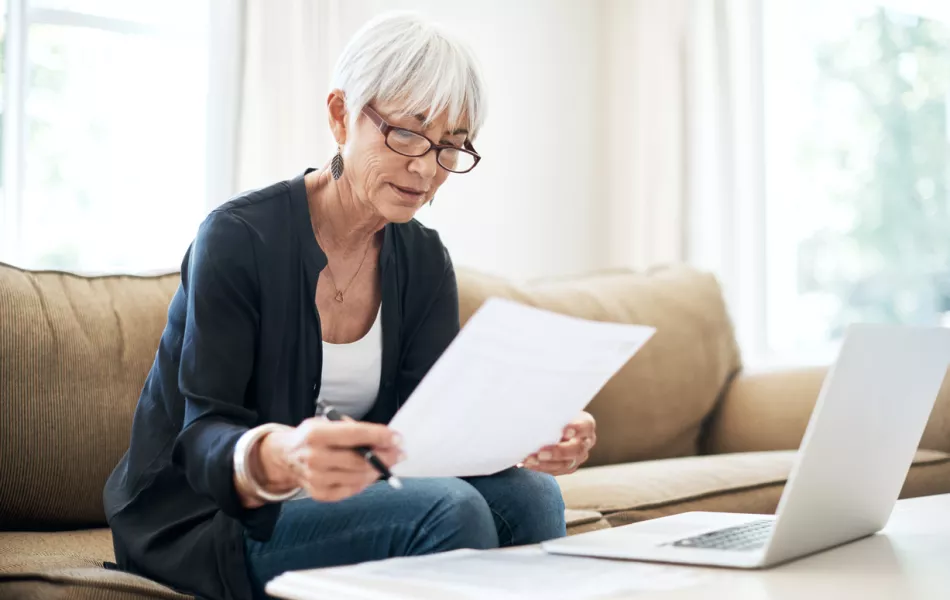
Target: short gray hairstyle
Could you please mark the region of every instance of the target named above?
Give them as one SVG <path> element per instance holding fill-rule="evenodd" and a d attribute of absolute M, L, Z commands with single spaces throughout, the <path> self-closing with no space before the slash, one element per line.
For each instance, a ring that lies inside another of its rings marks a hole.
<path fill-rule="evenodd" d="M 366 104 L 375 100 L 401 102 L 405 114 L 426 114 L 429 121 L 446 111 L 450 127 L 468 129 L 470 139 L 474 139 L 483 124 L 486 110 L 485 89 L 479 66 L 471 50 L 466 44 L 446 30 L 412 12 L 386 12 L 368 21 L 346 45 L 336 64 L 331 87 L 343 91 L 348 112 L 353 123 Z"/>

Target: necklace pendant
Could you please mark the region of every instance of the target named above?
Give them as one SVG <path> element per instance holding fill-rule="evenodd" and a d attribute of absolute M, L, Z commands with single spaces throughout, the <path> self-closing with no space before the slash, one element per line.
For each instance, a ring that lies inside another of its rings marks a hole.
<path fill-rule="evenodd" d="M 344 301 L 344 296 L 342 292 L 338 291 L 335 296 L 334 299 L 338 302 L 343 303 Z"/>

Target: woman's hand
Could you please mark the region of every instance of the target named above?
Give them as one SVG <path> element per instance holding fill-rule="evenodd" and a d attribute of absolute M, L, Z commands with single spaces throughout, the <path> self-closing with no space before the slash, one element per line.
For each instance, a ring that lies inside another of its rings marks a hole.
<path fill-rule="evenodd" d="M 301 487 L 314 499 L 320 501 L 338 501 L 357 494 L 377 480 L 380 474 L 353 449 L 360 446 L 371 447 L 380 460 L 390 467 L 402 458 L 398 436 L 386 426 L 349 420 L 335 422 L 314 416 L 293 429 L 271 433 L 264 437 L 259 446 L 259 483 L 266 489 L 275 493 Z"/>
<path fill-rule="evenodd" d="M 544 447 L 524 460 L 524 466 L 529 469 L 554 475 L 563 475 L 573 472 L 589 458 L 589 450 L 596 444 L 596 423 L 592 415 L 586 412 L 582 412 L 579 417 L 570 423 L 565 429 L 560 443 Z"/>

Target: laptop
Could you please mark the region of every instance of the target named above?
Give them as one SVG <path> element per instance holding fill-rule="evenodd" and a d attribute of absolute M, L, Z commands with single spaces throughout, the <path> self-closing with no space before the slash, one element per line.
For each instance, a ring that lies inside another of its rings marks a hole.
<path fill-rule="evenodd" d="M 691 512 L 545 542 L 541 545 L 547 553 L 740 568 L 766 568 L 875 534 L 885 525 L 895 504 L 950 363 L 950 328 L 856 325 L 848 328 L 837 360 L 826 377 L 775 516 L 706 512 Z"/>

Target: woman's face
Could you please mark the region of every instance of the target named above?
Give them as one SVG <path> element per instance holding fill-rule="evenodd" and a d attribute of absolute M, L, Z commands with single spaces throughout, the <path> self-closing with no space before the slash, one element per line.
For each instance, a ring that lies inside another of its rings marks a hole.
<path fill-rule="evenodd" d="M 344 173 L 358 195 L 372 204 L 384 219 L 390 222 L 408 222 L 425 203 L 431 200 L 450 173 L 438 165 L 435 150 L 418 157 L 408 157 L 391 150 L 386 144 L 383 134 L 365 114 L 360 114 L 354 127 L 348 133 L 344 151 Z M 468 133 L 463 130 L 450 130 L 445 113 L 439 116 L 427 127 L 423 129 L 424 115 L 401 115 L 398 107 L 391 104 L 374 103 L 370 106 L 391 126 L 405 128 L 423 135 L 436 144 L 449 144 L 461 147 Z"/>

